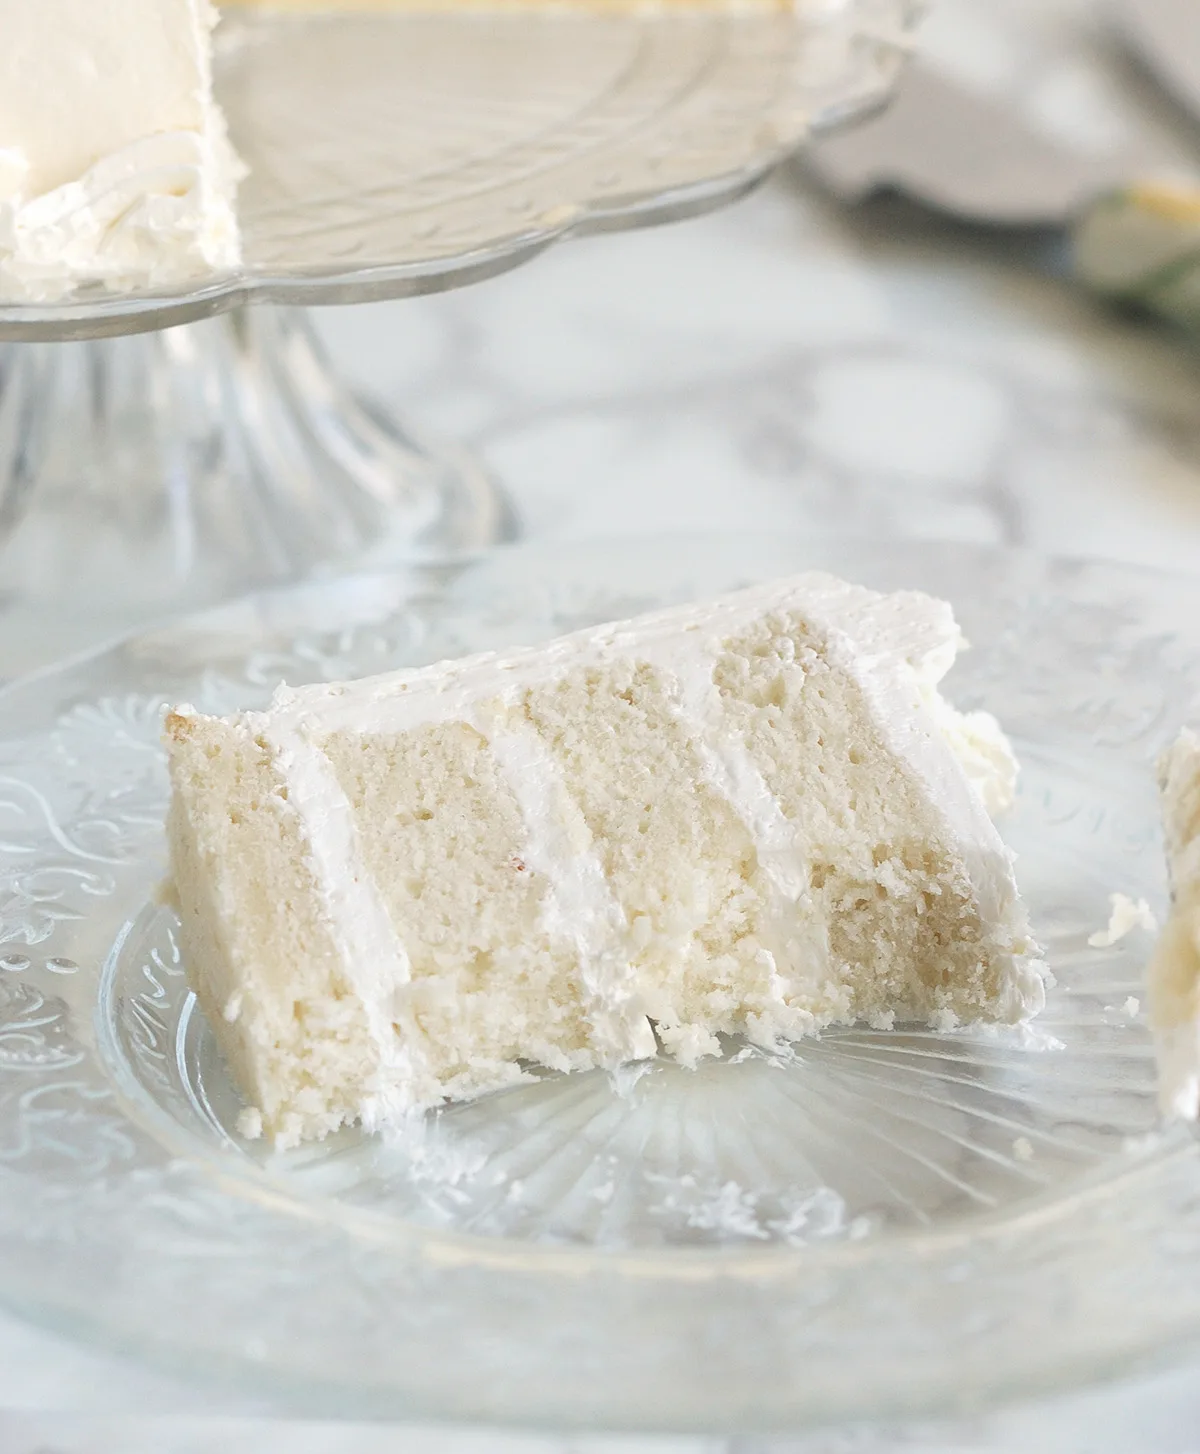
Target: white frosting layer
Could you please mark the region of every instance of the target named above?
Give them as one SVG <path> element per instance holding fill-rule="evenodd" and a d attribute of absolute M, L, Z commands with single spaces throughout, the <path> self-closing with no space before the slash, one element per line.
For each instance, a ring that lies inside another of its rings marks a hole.
<path fill-rule="evenodd" d="M 216 12 L 201 0 L 39 0 L 5 9 L 0 46 L 0 296 L 7 300 L 55 301 L 85 283 L 99 282 L 116 289 L 165 288 L 238 265 L 238 233 L 233 204 L 240 169 L 211 93 L 210 32 Z"/>
<path fill-rule="evenodd" d="M 795 826 L 787 819 L 743 741 L 722 727 L 720 696 L 713 679 L 717 658 L 712 641 L 695 629 L 679 643 L 661 642 L 643 654 L 677 683 L 676 709 L 699 757 L 710 786 L 730 804 L 752 838 L 759 862 L 779 899 L 794 904 L 808 891 L 808 861 L 797 839 Z"/>
<path fill-rule="evenodd" d="M 812 1031 L 814 1016 L 787 1004 L 788 976 L 800 970 L 817 977 L 829 961 L 828 937 L 817 921 L 796 911 L 809 894 L 809 855 L 795 824 L 788 819 L 745 744 L 724 722 L 720 694 L 713 678 L 718 658 L 715 640 L 694 627 L 680 643 L 665 637 L 643 652 L 675 686 L 675 711 L 697 756 L 707 786 L 728 803 L 749 834 L 758 863 L 771 889 L 770 917 L 760 931 L 764 955 L 769 959 L 771 1010 L 759 1016 L 765 1041 L 775 1042 L 782 1033 L 801 1034 Z M 673 1031 L 670 1049 L 685 1065 L 716 1051 L 716 1038 L 697 1029 Z"/>
<path fill-rule="evenodd" d="M 342 963 L 344 975 L 362 1003 L 379 1061 L 373 1086 L 361 1111 L 368 1130 L 409 1109 L 414 1102 L 436 1099 L 438 1093 L 421 1064 L 422 1035 L 406 1011 L 403 989 L 412 977 L 409 958 L 362 856 L 354 814 L 329 760 L 296 719 L 285 714 L 247 714 L 247 725 L 266 740 L 274 755 L 275 766 L 286 783 L 290 808 L 298 815 L 321 900 L 321 916 Z"/>
<path fill-rule="evenodd" d="M 721 642 L 769 611 L 800 613 L 827 660 L 858 682 L 876 727 L 918 783 L 974 889 L 985 921 L 1007 954 L 999 1016 L 1013 1023 L 1039 1011 L 1045 987 L 1012 876 L 1011 860 L 984 807 L 1011 801 L 1015 764 L 1002 733 L 984 713 L 965 718 L 940 698 L 937 687 L 962 641 L 948 605 L 914 592 L 884 596 L 817 574 L 753 588 L 721 600 L 593 629 L 504 656 L 492 653 L 348 684 L 281 689 L 257 730 L 267 732 L 313 851 L 313 862 L 347 972 L 383 1036 L 394 1014 L 395 988 L 407 979 L 407 963 L 383 906 L 367 882 L 354 837 L 352 812 L 332 770 L 317 768 L 319 738 L 336 732 L 388 734 L 438 722 L 466 722 L 485 736 L 524 818 L 527 863 L 543 875 L 550 889 L 543 927 L 577 946 L 585 971 L 593 1026 L 615 1059 L 650 1054 L 653 1047 L 624 951 L 625 919 L 586 840 L 571 836 L 565 796 L 554 761 L 532 727 L 527 732 L 498 717 L 531 686 L 551 681 L 577 666 L 626 659 L 650 662 L 675 685 L 674 704 L 711 788 L 724 796 L 748 829 L 782 921 L 808 891 L 809 855 L 742 741 L 725 729 L 713 673 Z"/>
<path fill-rule="evenodd" d="M 656 1048 L 653 1030 L 640 1006 L 637 988 L 626 950 L 627 920 L 608 883 L 597 855 L 570 833 L 567 821 L 568 806 L 556 763 L 533 728 L 498 727 L 478 717 L 473 722 L 488 740 L 489 747 L 520 808 L 526 832 L 525 860 L 529 868 L 543 875 L 550 887 L 543 926 L 551 938 L 571 944 L 578 953 L 598 1057 L 607 1064 L 653 1056 Z"/>

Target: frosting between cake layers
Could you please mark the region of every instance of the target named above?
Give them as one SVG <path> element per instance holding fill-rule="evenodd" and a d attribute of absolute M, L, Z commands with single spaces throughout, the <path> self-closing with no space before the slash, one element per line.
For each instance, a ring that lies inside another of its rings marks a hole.
<path fill-rule="evenodd" d="M 369 1099 L 362 1109 L 364 1124 L 371 1128 L 410 1108 L 412 1093 L 437 1096 L 420 1059 L 421 1038 L 396 991 L 412 978 L 409 957 L 361 855 L 353 812 L 329 760 L 297 721 L 274 714 L 247 714 L 247 723 L 266 740 L 273 753 L 277 771 L 286 783 L 288 802 L 301 819 L 321 903 L 322 917 L 342 963 L 344 973 L 360 998 L 379 1061 Z M 398 1022 L 409 1032 L 401 1037 L 394 1032 Z"/>
<path fill-rule="evenodd" d="M 580 632 L 541 648 L 481 656 L 378 677 L 361 684 L 281 689 L 264 719 L 270 741 L 284 748 L 276 761 L 301 819 L 347 974 L 370 1011 L 384 1053 L 397 986 L 407 978 L 407 958 L 382 904 L 363 887 L 371 882 L 357 850 L 349 805 L 332 770 L 313 770 L 322 736 L 335 733 L 384 734 L 440 722 L 463 721 L 483 733 L 524 817 L 527 862 L 544 874 L 549 888 L 544 927 L 577 943 L 587 964 L 592 1019 L 618 1058 L 652 1053 L 648 1027 L 631 992 L 622 915 L 593 853 L 566 849 L 554 805 L 554 763 L 536 736 L 485 720 L 481 703 L 515 704 L 520 693 L 578 666 L 630 658 L 650 662 L 676 683 L 675 706 L 711 787 L 728 801 L 747 829 L 782 911 L 807 893 L 806 850 L 744 746 L 721 730 L 719 693 L 712 679 L 720 641 L 772 608 L 800 613 L 824 642 L 824 654 L 858 682 L 889 745 L 922 783 L 971 881 L 984 916 L 1008 935 L 1010 960 L 1001 1015 L 1015 1021 L 1037 1012 L 1045 1001 L 1037 955 L 1012 888 L 1008 855 L 983 805 L 1011 799 L 1015 763 L 999 728 L 986 714 L 963 718 L 936 691 L 962 640 L 948 605 L 915 593 L 882 596 L 828 577 L 815 575 L 745 591 L 721 601 Z"/>
<path fill-rule="evenodd" d="M 589 1020 L 603 1059 L 616 1061 L 652 1057 L 656 1049 L 653 1031 L 640 1005 L 626 946 L 627 923 L 595 852 L 571 841 L 557 802 L 563 792 L 555 762 L 533 728 L 494 727 L 478 715 L 471 723 L 485 736 L 502 775 L 517 801 L 527 834 L 524 850 L 527 867 L 543 875 L 550 889 L 543 927 L 551 938 L 571 943 L 579 952 Z"/>
<path fill-rule="evenodd" d="M 28 0 L 6 8 L 0 66 L 0 297 L 27 302 L 53 302 L 85 283 L 101 283 L 119 289 L 168 287 L 237 265 L 240 251 L 233 196 L 243 168 L 233 151 L 212 92 L 211 34 L 218 12 L 206 0 Z"/>
<path fill-rule="evenodd" d="M 771 897 L 770 917 L 763 948 L 771 961 L 769 986 L 774 1012 L 792 1027 L 812 1028 L 812 1016 L 786 1004 L 787 982 L 783 972 L 799 968 L 783 946 L 796 940 L 800 921 L 794 908 L 809 897 L 809 859 L 795 824 L 789 821 L 744 743 L 722 725 L 720 692 L 714 680 L 720 654 L 697 626 L 682 649 L 665 641 L 642 654 L 674 683 L 676 713 L 697 756 L 707 786 L 727 802 L 751 838 L 757 863 L 768 882 Z M 823 970 L 830 959 L 826 936 L 818 931 L 803 934 L 808 973 Z M 712 1037 L 691 1046 L 675 1045 L 676 1057 L 686 1062 L 712 1049 Z M 773 1041 L 777 1036 L 768 1029 L 763 1038 Z"/>
<path fill-rule="evenodd" d="M 805 894 L 808 886 L 807 861 L 798 843 L 795 826 L 788 821 L 745 745 L 720 727 L 720 695 L 713 678 L 719 655 L 697 629 L 692 629 L 693 640 L 641 653 L 649 662 L 660 667 L 676 685 L 676 710 L 698 755 L 708 784 L 729 803 L 751 836 L 759 862 L 778 897 L 793 904 Z"/>

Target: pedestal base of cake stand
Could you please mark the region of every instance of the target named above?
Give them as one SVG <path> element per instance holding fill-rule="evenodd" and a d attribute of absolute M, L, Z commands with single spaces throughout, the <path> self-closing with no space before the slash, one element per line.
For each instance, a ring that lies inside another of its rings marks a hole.
<path fill-rule="evenodd" d="M 256 307 L 156 332 L 73 343 L 0 344 L 0 677 L 6 677 L 162 617 L 211 604 L 253 588 L 296 580 L 324 570 L 464 556 L 512 536 L 513 522 L 502 495 L 481 465 L 457 447 L 427 444 L 337 381 L 303 309 Z"/>

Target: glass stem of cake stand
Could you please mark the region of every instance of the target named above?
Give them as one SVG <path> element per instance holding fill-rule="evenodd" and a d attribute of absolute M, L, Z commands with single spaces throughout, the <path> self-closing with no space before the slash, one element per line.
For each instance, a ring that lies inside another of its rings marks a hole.
<path fill-rule="evenodd" d="M 257 307 L 158 332 L 74 343 L 13 343 L 0 346 L 0 678 L 157 619 L 219 602 L 248 590 L 344 569 L 375 569 L 412 561 L 462 557 L 514 533 L 504 498 L 481 465 L 464 449 L 422 442 L 376 405 L 359 398 L 336 378 L 304 309 Z"/>

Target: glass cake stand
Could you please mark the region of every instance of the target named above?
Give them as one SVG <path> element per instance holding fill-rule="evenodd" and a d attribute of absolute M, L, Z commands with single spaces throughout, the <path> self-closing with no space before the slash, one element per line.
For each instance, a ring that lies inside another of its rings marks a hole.
<path fill-rule="evenodd" d="M 377 561 L 465 554 L 512 534 L 513 522 L 487 470 L 460 450 L 427 442 L 333 378 L 301 305 L 395 298 L 459 286 L 516 266 L 559 238 L 687 216 L 744 194 L 816 127 L 829 127 L 884 100 L 896 78 L 916 7 L 914 0 L 799 0 L 789 13 L 658 15 L 454 12 L 227 18 L 218 31 L 217 86 L 236 148 L 251 169 L 238 194 L 246 261 L 240 273 L 172 294 L 83 293 L 63 305 L 0 307 L 0 676 L 141 621 L 368 554 Z"/>
<path fill-rule="evenodd" d="M 1066 1386 L 1186 1352 L 1200 1336 L 1200 1152 L 1186 1130 L 1159 1131 L 1142 982 L 1148 936 L 1095 948 L 1114 890 L 1166 907 L 1152 765 L 1200 688 L 1200 581 L 977 547 L 731 538 L 503 549 L 488 561 L 349 577 L 251 597 L 11 686 L 0 694 L 0 1300 L 51 1327 L 129 1350 L 208 1385 L 215 1405 L 246 1392 L 287 1413 L 458 1418 L 536 1426 L 718 1431 L 794 1430 L 826 1420 L 944 1411 Z M 212 711 L 263 703 L 277 682 L 330 679 L 520 642 L 813 566 L 884 588 L 920 587 L 952 599 L 973 645 L 948 682 L 952 701 L 995 710 L 1013 737 L 1024 768 L 1019 799 L 1001 825 L 1055 979 L 1044 1015 L 1026 1033 L 836 1030 L 772 1058 L 738 1045 L 693 1072 L 654 1062 L 617 1075 L 554 1076 L 433 1115 L 389 1138 L 350 1132 L 282 1156 L 237 1136 L 238 1101 L 182 975 L 172 912 L 163 906 L 165 775 L 159 736 L 163 704 L 186 699 Z"/>

